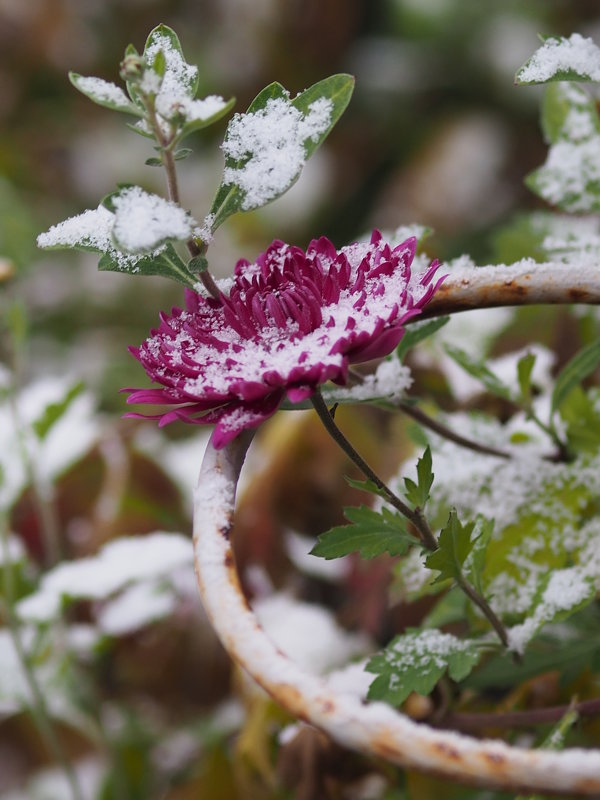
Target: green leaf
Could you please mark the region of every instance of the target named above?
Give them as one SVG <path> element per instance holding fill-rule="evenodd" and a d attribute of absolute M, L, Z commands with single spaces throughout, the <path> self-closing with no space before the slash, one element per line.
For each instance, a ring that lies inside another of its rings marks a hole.
<path fill-rule="evenodd" d="M 441 532 L 438 541 L 438 549 L 430 554 L 424 563 L 428 568 L 436 570 L 440 573 L 434 582 L 437 583 L 450 578 L 456 580 L 461 578 L 463 565 L 472 548 L 474 543 L 471 538 L 475 523 L 470 522 L 463 526 L 459 519 L 456 512 L 453 508 L 449 516 L 448 522 Z"/>
<path fill-rule="evenodd" d="M 387 494 L 382 490 L 371 480 L 359 480 L 353 479 L 347 476 L 344 477 L 347 483 L 352 487 L 359 490 L 373 494 L 387 500 L 388 498 Z"/>
<path fill-rule="evenodd" d="M 174 152 L 174 160 L 176 161 L 185 160 L 193 151 L 188 148 L 183 148 Z"/>
<path fill-rule="evenodd" d="M 147 166 L 158 167 L 162 167 L 163 163 L 161 158 L 154 157 L 150 157 L 145 161 L 145 165 Z"/>
<path fill-rule="evenodd" d="M 551 400 L 551 414 L 560 408 L 572 390 L 595 370 L 600 362 L 600 338 L 582 349 L 569 361 L 557 377 Z"/>
<path fill-rule="evenodd" d="M 496 689 L 509 689 L 525 682 L 538 675 L 552 671 L 563 673 L 568 666 L 577 665 L 579 674 L 590 667 L 595 654 L 600 650 L 600 637 L 587 634 L 581 638 L 570 641 L 566 647 L 563 639 L 542 635 L 532 643 L 525 653 L 521 662 L 516 664 L 511 654 L 505 653 L 494 656 L 466 680 L 466 687 L 477 690 Z"/>
<path fill-rule="evenodd" d="M 189 97 L 195 97 L 198 89 L 199 77 L 198 68 L 187 63 L 178 37 L 174 30 L 165 24 L 160 24 L 149 33 L 144 50 L 144 56 L 148 59 L 152 58 L 154 62 L 158 53 L 162 51 L 165 62 L 164 73 L 165 79 L 171 78 Z"/>
<path fill-rule="evenodd" d="M 61 401 L 47 405 L 44 410 L 41 416 L 36 419 L 32 424 L 33 429 L 39 440 L 43 440 L 51 430 L 55 423 L 59 421 L 66 412 L 72 403 L 83 391 L 85 387 L 84 382 L 76 382 L 67 392 Z"/>
<path fill-rule="evenodd" d="M 236 101 L 235 96 L 229 99 L 225 105 L 209 117 L 193 119 L 184 124 L 180 133 L 177 138 L 178 143 L 192 133 L 199 130 L 203 129 L 212 125 L 228 114 L 234 106 Z"/>
<path fill-rule="evenodd" d="M 436 332 L 449 322 L 451 316 L 443 316 L 429 320 L 413 323 L 408 327 L 396 349 L 396 355 L 402 361 L 410 349 Z"/>
<path fill-rule="evenodd" d="M 446 344 L 444 348 L 450 357 L 454 360 L 470 375 L 480 381 L 483 385 L 490 393 L 507 400 L 511 399 L 510 389 L 483 363 L 475 359 L 465 351 L 452 345 Z"/>
<path fill-rule="evenodd" d="M 306 116 L 310 113 L 313 104 L 323 98 L 329 100 L 332 106 L 329 118 L 329 124 L 320 134 L 308 137 L 304 142 L 305 153 L 307 159 L 315 152 L 329 134 L 349 104 L 354 88 L 355 81 L 354 77 L 348 74 L 336 74 L 317 82 L 292 100 L 292 105 Z"/>
<path fill-rule="evenodd" d="M 178 282 L 189 288 L 194 288 L 198 278 L 190 273 L 185 264 L 169 242 L 158 256 L 150 257 L 146 256 L 136 260 L 132 260 L 124 263 L 116 260 L 109 254 L 104 254 L 98 264 L 99 271 L 111 271 L 136 275 L 152 275 L 164 277 Z"/>
<path fill-rule="evenodd" d="M 480 661 L 482 650 L 481 643 L 475 640 L 462 640 L 450 634 L 440 632 L 436 629 L 410 630 L 394 639 L 382 652 L 372 657 L 366 666 L 366 670 L 378 676 L 369 687 L 368 700 L 381 700 L 398 707 L 412 691 L 428 696 L 446 671 L 453 680 L 462 681 Z"/>
<path fill-rule="evenodd" d="M 139 107 L 128 99 L 124 91 L 117 85 L 99 78 L 82 76 L 74 72 L 69 72 L 69 78 L 72 84 L 84 95 L 97 104 L 113 110 L 138 116 L 143 116 Z"/>
<path fill-rule="evenodd" d="M 434 477 L 432 470 L 432 457 L 429 445 L 423 455 L 417 462 L 417 484 L 409 478 L 404 478 L 407 499 L 414 507 L 423 510 L 430 496 L 430 490 L 433 483 Z"/>
<path fill-rule="evenodd" d="M 422 627 L 427 628 L 439 628 L 442 626 L 458 622 L 463 622 L 467 617 L 467 597 L 459 587 L 455 586 L 444 593 L 432 609 L 423 620 Z"/>
<path fill-rule="evenodd" d="M 479 594 L 483 596 L 484 592 L 482 582 L 482 577 L 486 562 L 487 551 L 494 529 L 494 520 L 486 519 L 480 516 L 476 522 L 472 537 L 472 544 L 471 549 L 464 564 L 464 571 L 467 578 Z"/>
<path fill-rule="evenodd" d="M 536 360 L 536 355 L 531 352 L 520 358 L 517 364 L 517 375 L 521 396 L 520 400 L 524 407 L 529 408 L 531 405 L 532 397 L 531 376 Z"/>
<path fill-rule="evenodd" d="M 600 49 L 589 39 L 584 39 L 580 34 L 574 33 L 569 38 L 563 37 L 547 37 L 540 48 L 533 55 L 518 71 L 515 78 L 516 83 L 522 85 L 531 85 L 556 81 L 571 81 L 598 82 L 600 57 Z"/>
<path fill-rule="evenodd" d="M 362 558 L 370 559 L 385 553 L 395 556 L 404 554 L 411 545 L 418 544 L 418 540 L 407 532 L 405 520 L 398 514 L 383 508 L 380 513 L 364 505 L 359 507 L 349 507 L 344 509 L 344 515 L 352 525 L 335 527 L 320 535 L 317 543 L 310 554 L 327 559 L 338 558 L 358 551 Z"/>
<path fill-rule="evenodd" d="M 580 387 L 576 386 L 570 392 L 560 406 L 560 416 L 566 424 L 566 433 L 568 445 L 572 452 L 587 452 L 596 453 L 600 448 L 600 397 L 597 389 L 593 389 L 587 393 Z"/>
<path fill-rule="evenodd" d="M 348 74 L 334 75 L 315 84 L 292 100 L 287 90 L 278 82 L 272 83 L 263 89 L 252 102 L 245 114 L 235 115 L 228 125 L 223 146 L 225 154 L 225 173 L 210 210 L 213 216 L 212 231 L 216 230 L 228 217 L 237 212 L 253 210 L 267 204 L 283 194 L 296 182 L 306 161 L 320 145 L 329 133 L 347 106 L 354 87 L 354 78 Z M 289 141 L 281 140 L 274 143 L 272 127 L 267 123 L 270 109 L 277 108 L 279 114 L 283 105 L 300 112 L 298 123 L 306 121 L 323 101 L 328 103 L 329 117 L 326 125 L 316 129 L 302 140 L 298 141 L 299 128 L 291 132 Z M 287 163 L 289 174 L 278 175 L 276 165 L 286 147 L 290 154 Z M 240 137 L 249 127 L 256 127 L 249 141 Z M 260 128 L 262 124 L 265 131 L 261 140 Z"/>

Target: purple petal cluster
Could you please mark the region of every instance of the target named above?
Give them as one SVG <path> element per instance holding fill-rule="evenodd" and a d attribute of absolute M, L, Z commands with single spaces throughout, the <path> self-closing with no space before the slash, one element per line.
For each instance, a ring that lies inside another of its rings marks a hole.
<path fill-rule="evenodd" d="M 444 278 L 435 278 L 438 261 L 416 276 L 411 271 L 417 241 L 412 237 L 392 249 L 375 230 L 369 242 L 350 245 L 338 251 L 326 237 L 311 242 L 306 251 L 277 240 L 252 264 L 244 260 L 238 261 L 229 295 L 222 294 L 218 301 L 186 290 L 186 309 L 174 308 L 171 315 L 161 314 L 161 324 L 139 348 L 130 348 L 151 379 L 163 388 L 129 389 L 128 403 L 165 404 L 170 409 L 149 418 L 159 419 L 161 426 L 176 420 L 217 426 L 212 437 L 215 447 L 222 447 L 244 430 L 256 427 L 275 412 L 286 395 L 294 404 L 311 396 L 319 385 L 327 381 L 345 385 L 349 365 L 389 355 L 403 336 L 405 323 L 421 311 Z"/>

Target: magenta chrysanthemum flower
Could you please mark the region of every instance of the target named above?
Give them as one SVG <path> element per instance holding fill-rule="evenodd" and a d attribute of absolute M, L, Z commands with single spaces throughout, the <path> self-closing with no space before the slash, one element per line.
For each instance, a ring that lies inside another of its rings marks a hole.
<path fill-rule="evenodd" d="M 243 259 L 237 263 L 231 292 L 217 300 L 186 290 L 186 310 L 174 308 L 170 317 L 162 313 L 160 327 L 138 348 L 130 348 L 150 377 L 164 388 L 129 390 L 128 403 L 166 404 L 173 408 L 150 418 L 159 420 L 161 426 L 178 419 L 189 423 L 216 424 L 212 443 L 221 448 L 245 429 L 256 427 L 274 413 L 286 395 L 294 403 L 311 396 L 319 385 L 329 380 L 342 385 L 346 382 L 348 365 L 388 355 L 404 334 L 404 324 L 422 310 L 444 278 L 434 279 L 438 261 L 417 276 L 410 273 L 417 242 L 413 237 L 392 249 L 375 230 L 369 243 L 353 244 L 338 251 L 326 237 L 311 242 L 306 252 L 277 240 L 252 265 Z"/>

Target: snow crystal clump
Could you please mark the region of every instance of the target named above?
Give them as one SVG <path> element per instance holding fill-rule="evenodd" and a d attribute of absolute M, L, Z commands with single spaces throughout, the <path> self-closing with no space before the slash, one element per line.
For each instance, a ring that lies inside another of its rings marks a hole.
<path fill-rule="evenodd" d="M 589 81 L 600 81 L 600 51 L 591 38 L 586 38 L 577 33 L 573 33 L 569 38 L 548 38 L 536 52 L 525 66 L 518 73 L 518 80 L 524 83 L 541 83 L 549 80 L 559 73 L 573 71 L 580 75 L 589 77 Z"/>
<path fill-rule="evenodd" d="M 242 167 L 227 166 L 224 173 L 224 183 L 238 185 L 244 193 L 242 208 L 247 210 L 261 206 L 283 193 L 298 176 L 306 160 L 305 142 L 311 140 L 315 142 L 328 128 L 331 120 L 332 102 L 325 98 L 319 98 L 310 105 L 306 115 L 293 106 L 288 98 L 275 98 L 268 101 L 265 107 L 255 112 L 235 115 L 229 124 L 227 136 L 222 146 L 226 157 L 236 162 L 246 160 Z"/>

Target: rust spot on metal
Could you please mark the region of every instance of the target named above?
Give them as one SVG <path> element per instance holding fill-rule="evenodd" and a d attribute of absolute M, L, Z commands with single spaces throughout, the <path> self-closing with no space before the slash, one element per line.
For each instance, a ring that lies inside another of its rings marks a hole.
<path fill-rule="evenodd" d="M 575 303 L 586 303 L 590 301 L 590 297 L 589 293 L 585 290 L 573 287 L 568 290 L 568 295 L 571 300 Z"/>
<path fill-rule="evenodd" d="M 494 752 L 484 751 L 483 755 L 486 760 L 495 765 L 505 764 L 506 758 L 504 756 Z"/>
<path fill-rule="evenodd" d="M 440 753 L 444 756 L 452 760 L 461 761 L 462 757 L 459 751 L 455 748 L 449 745 L 444 742 L 435 742 L 433 745 L 433 749 Z"/>

